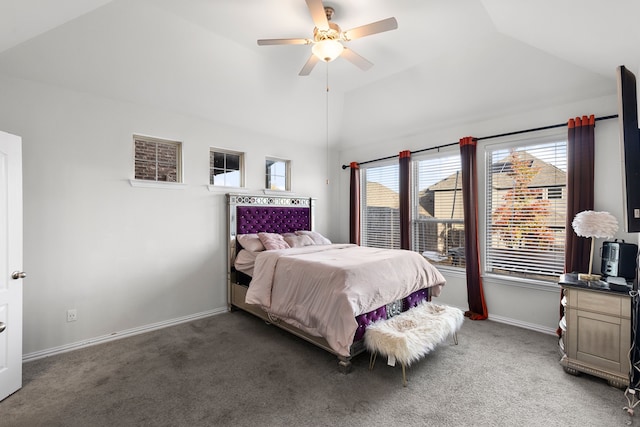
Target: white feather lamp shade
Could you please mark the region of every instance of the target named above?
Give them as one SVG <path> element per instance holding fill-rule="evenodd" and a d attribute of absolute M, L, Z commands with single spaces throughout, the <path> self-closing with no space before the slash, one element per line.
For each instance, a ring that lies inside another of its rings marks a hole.
<path fill-rule="evenodd" d="M 616 218 L 608 212 L 599 212 L 587 210 L 576 214 L 572 222 L 572 226 L 576 234 L 581 237 L 591 238 L 591 244 L 589 266 L 589 274 L 579 274 L 579 280 L 599 280 L 601 276 L 592 274 L 592 268 L 594 248 L 594 238 L 612 238 L 618 230 L 618 224 Z"/>

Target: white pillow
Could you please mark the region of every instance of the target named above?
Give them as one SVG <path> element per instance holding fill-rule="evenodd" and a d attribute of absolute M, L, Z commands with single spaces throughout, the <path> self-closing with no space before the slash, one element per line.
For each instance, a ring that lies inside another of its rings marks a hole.
<path fill-rule="evenodd" d="M 242 272 L 252 277 L 256 258 L 259 252 L 251 252 L 247 250 L 240 250 L 240 252 L 238 253 L 234 262 L 234 265 L 238 271 Z"/>
<path fill-rule="evenodd" d="M 275 233 L 271 233 L 259 232 L 258 236 L 261 242 L 264 246 L 266 250 L 286 249 L 290 247 L 284 239 L 282 235 Z"/>
<path fill-rule="evenodd" d="M 241 234 L 237 235 L 237 240 L 244 249 L 251 252 L 255 252 L 264 251 L 265 247 L 260 240 L 257 234 L 253 233 L 254 234 Z"/>
<path fill-rule="evenodd" d="M 296 235 L 292 233 L 288 233 L 284 235 L 284 239 L 291 248 L 295 248 L 307 246 L 316 244 L 311 238 L 311 237 L 307 235 Z"/>
<path fill-rule="evenodd" d="M 305 235 L 309 236 L 313 241 L 315 245 L 327 245 L 332 243 L 331 241 L 319 233 L 314 231 L 304 230 L 299 230 L 294 233 L 299 236 L 304 235 Z"/>

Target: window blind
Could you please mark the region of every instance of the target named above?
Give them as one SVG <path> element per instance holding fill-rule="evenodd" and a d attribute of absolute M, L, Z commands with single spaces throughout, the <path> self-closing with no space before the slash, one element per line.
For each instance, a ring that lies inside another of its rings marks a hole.
<path fill-rule="evenodd" d="M 399 249 L 400 245 L 399 193 L 399 164 L 380 166 L 373 166 L 361 169 L 361 192 L 362 196 L 361 229 L 361 244 L 365 246 L 382 248 Z"/>
<path fill-rule="evenodd" d="M 527 144 L 504 149 L 487 149 L 486 257 L 485 268 L 487 272 L 547 280 L 562 273 L 564 265 L 564 248 L 566 213 L 566 174 L 567 166 L 566 141 L 535 143 L 531 141 Z"/>
<path fill-rule="evenodd" d="M 413 232 L 413 249 L 421 253 L 432 263 L 461 267 L 465 266 L 464 251 L 464 216 L 460 154 L 434 156 L 418 159 L 414 162 L 414 181 L 413 190 L 414 210 L 412 218 Z"/>

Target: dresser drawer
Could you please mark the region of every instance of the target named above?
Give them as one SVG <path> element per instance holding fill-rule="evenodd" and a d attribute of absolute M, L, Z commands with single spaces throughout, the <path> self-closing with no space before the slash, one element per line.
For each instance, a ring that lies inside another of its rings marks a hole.
<path fill-rule="evenodd" d="M 631 309 L 630 298 L 624 294 L 619 295 L 593 291 L 585 291 L 573 289 L 566 289 L 567 303 L 569 307 L 615 316 L 626 318 L 631 318 Z"/>

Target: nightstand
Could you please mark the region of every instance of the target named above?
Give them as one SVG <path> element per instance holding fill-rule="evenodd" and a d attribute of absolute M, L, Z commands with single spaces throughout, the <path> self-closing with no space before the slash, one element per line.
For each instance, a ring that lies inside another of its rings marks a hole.
<path fill-rule="evenodd" d="M 621 388 L 628 386 L 630 365 L 628 352 L 631 344 L 631 298 L 628 293 L 609 289 L 606 283 L 598 281 L 593 282 L 579 281 L 576 274 L 564 274 L 560 276 L 559 284 L 563 289 L 564 316 L 559 323 L 562 333 L 559 344 L 563 354 L 560 362 L 566 372 L 575 375 L 583 372 L 606 379 L 610 385 Z"/>

